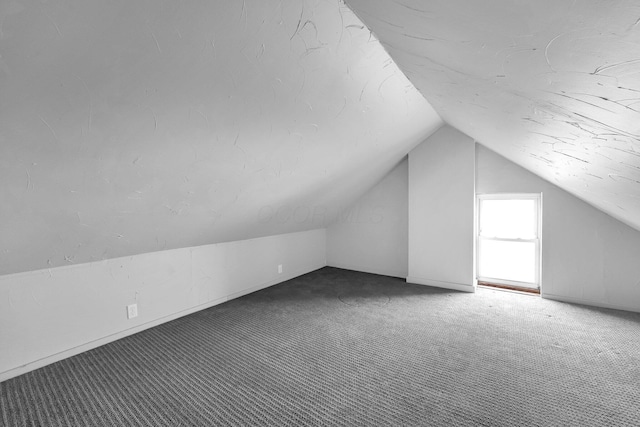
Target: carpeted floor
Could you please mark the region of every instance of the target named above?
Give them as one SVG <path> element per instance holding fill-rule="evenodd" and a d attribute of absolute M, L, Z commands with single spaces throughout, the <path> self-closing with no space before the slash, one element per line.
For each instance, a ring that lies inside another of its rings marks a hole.
<path fill-rule="evenodd" d="M 205 426 L 221 425 L 326 426 L 416 425 L 453 426 L 640 426 L 640 314 L 571 305 L 497 290 L 480 289 L 474 295 L 408 284 L 399 279 L 342 270 L 328 267 L 284 283 L 162 325 L 0 384 L 0 423 L 4 426 Z"/>

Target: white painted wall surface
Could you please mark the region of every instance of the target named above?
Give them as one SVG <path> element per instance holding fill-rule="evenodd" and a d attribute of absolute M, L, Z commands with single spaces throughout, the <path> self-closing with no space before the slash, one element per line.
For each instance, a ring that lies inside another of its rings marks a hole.
<path fill-rule="evenodd" d="M 350 207 L 341 213 L 333 224 L 327 228 L 327 265 L 336 267 L 397 277 L 406 277 L 408 272 L 407 260 L 408 252 L 408 161 L 406 158 L 377 184 Z"/>
<path fill-rule="evenodd" d="M 408 282 L 430 285 L 473 292 L 475 288 L 474 256 L 475 166 L 475 147 L 472 139 L 453 128 L 446 125 L 409 153 L 409 229 Z"/>
<path fill-rule="evenodd" d="M 167 2 L 79 0 L 57 0 L 45 4 L 0 0 L 0 275 L 92 262 L 158 251 L 325 228 L 331 213 L 343 209 L 379 180 L 442 121 L 422 95 L 413 86 L 362 22 L 339 0 L 280 0 Z"/>
<path fill-rule="evenodd" d="M 639 230 L 640 222 L 640 160 L 639 156 L 640 124 L 640 63 L 638 59 L 640 2 L 636 0 L 605 1 L 599 0 L 566 1 L 548 0 L 526 1 L 500 0 L 481 1 L 463 0 L 431 1 L 405 0 L 345 0 L 378 38 L 394 60 L 447 123 L 509 159 Z"/>
<path fill-rule="evenodd" d="M 476 148 L 477 168 L 477 193 L 543 192 L 542 251 L 542 281 L 541 292 L 543 297 L 598 306 L 640 311 L 640 232 L 620 222 L 580 200 L 551 183 L 540 178 L 492 151 L 478 144 Z"/>
<path fill-rule="evenodd" d="M 64 267 L 0 276 L 0 381 L 12 377 L 173 319 L 309 272 L 326 265 L 325 250 L 326 243 L 325 230 L 312 230 L 303 232 L 225 243 L 157 252 Z M 138 305 L 139 317 L 127 320 L 126 306 L 134 303 Z M 277 264 L 283 264 L 283 273 L 278 275 Z"/>

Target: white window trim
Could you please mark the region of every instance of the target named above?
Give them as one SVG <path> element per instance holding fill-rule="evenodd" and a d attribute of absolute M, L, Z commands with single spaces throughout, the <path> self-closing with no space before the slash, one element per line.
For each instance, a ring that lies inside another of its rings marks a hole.
<path fill-rule="evenodd" d="M 476 277 L 477 281 L 514 286 L 532 289 L 541 289 L 542 285 L 542 255 L 541 251 L 542 243 L 542 193 L 493 193 L 489 194 L 476 194 L 476 246 L 478 249 L 476 252 Z M 479 275 L 480 255 L 480 239 L 519 242 L 534 242 L 536 245 L 536 256 L 535 283 L 523 282 L 481 276 Z M 535 213 L 537 224 L 537 238 L 531 239 L 486 238 L 480 236 L 481 200 L 512 200 L 514 199 L 523 200 L 535 200 L 537 208 Z"/>

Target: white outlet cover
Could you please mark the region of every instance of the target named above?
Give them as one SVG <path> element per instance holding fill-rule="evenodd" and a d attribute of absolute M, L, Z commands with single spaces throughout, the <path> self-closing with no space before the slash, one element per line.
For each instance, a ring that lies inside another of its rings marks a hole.
<path fill-rule="evenodd" d="M 132 304 L 127 306 L 127 314 L 129 320 L 138 316 L 138 313 L 137 304 Z"/>
<path fill-rule="evenodd" d="M 278 273 L 282 273 L 283 272 L 283 268 L 282 265 L 278 265 Z"/>

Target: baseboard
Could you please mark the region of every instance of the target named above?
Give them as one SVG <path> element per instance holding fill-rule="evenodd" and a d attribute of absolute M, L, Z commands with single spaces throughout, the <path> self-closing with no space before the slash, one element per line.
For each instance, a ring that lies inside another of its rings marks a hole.
<path fill-rule="evenodd" d="M 286 281 L 311 272 L 323 267 L 325 265 L 319 265 L 311 268 L 285 274 L 274 280 L 270 280 L 228 295 L 175 313 L 170 314 L 136 326 L 86 343 L 28 363 L 8 370 L 0 373 L 0 382 L 13 378 L 48 365 L 82 353 L 154 327 L 162 324 L 199 311 L 213 307 L 217 305 Z"/>
<path fill-rule="evenodd" d="M 348 264 L 332 262 L 327 264 L 329 267 L 333 267 L 348 270 L 367 273 L 385 276 L 393 277 L 402 278 L 406 277 L 406 272 L 394 270 L 379 269 Z"/>
<path fill-rule="evenodd" d="M 240 291 L 232 293 L 226 296 L 226 302 L 240 297 L 278 284 L 312 272 L 322 268 L 326 266 L 326 264 L 321 265 L 317 265 L 307 269 L 303 269 L 288 273 L 284 273 L 276 279 L 267 281 L 258 285 L 252 287 L 246 288 Z"/>
<path fill-rule="evenodd" d="M 604 303 L 600 301 L 596 301 L 566 296 L 564 296 L 547 293 L 543 291 L 541 294 L 542 298 L 548 299 L 556 301 L 590 306 L 611 309 L 640 313 L 640 307 L 636 307 L 626 306 L 618 304 L 614 304 Z"/>
<path fill-rule="evenodd" d="M 18 376 L 45 366 L 90 350 L 145 330 L 176 319 L 219 304 L 228 301 L 228 297 L 222 297 L 210 302 L 175 313 L 166 316 L 116 333 L 49 356 L 0 373 L 0 382 Z"/>
<path fill-rule="evenodd" d="M 476 289 L 475 286 L 471 285 L 441 281 L 434 280 L 416 277 L 414 276 L 407 276 L 406 281 L 408 283 L 417 284 L 448 289 L 465 292 L 474 293 Z"/>

